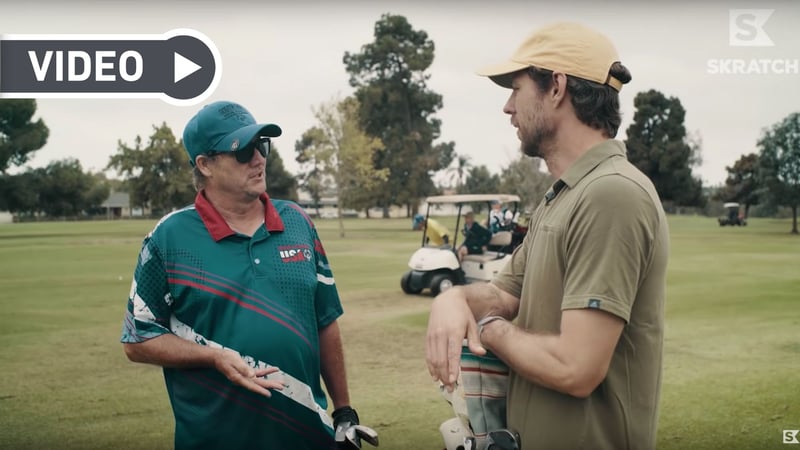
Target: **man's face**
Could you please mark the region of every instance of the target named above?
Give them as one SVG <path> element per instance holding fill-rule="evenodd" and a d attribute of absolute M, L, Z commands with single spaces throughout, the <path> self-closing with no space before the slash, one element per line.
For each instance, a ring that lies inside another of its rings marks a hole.
<path fill-rule="evenodd" d="M 512 80 L 512 92 L 503 110 L 511 116 L 511 124 L 517 128 L 517 135 L 521 142 L 521 150 L 528 156 L 545 158 L 549 152 L 547 147 L 555 135 L 556 130 L 551 118 L 547 116 L 544 106 L 544 94 L 538 88 L 526 71 L 520 71 Z"/>
<path fill-rule="evenodd" d="M 246 201 L 257 198 L 266 191 L 265 168 L 267 159 L 255 150 L 251 159 L 245 163 L 240 163 L 233 152 L 218 154 L 208 159 L 207 166 L 211 173 L 207 176 L 208 180 L 206 188 L 216 190 L 234 198 L 240 198 Z"/>

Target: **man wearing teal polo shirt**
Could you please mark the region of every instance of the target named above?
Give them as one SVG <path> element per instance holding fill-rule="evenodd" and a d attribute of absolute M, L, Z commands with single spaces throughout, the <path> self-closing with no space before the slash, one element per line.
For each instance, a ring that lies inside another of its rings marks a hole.
<path fill-rule="evenodd" d="M 270 199 L 266 192 L 265 169 L 272 139 L 282 133 L 276 124 L 259 124 L 243 106 L 229 102 L 216 102 L 201 109 L 187 124 L 183 136 L 198 192 L 194 204 L 164 216 L 144 240 L 129 296 L 121 339 L 126 355 L 133 361 L 163 366 L 166 385 L 175 418 L 175 449 L 334 449 L 334 424 L 358 424 L 358 417 L 350 405 L 338 319 L 343 312 L 331 269 L 313 222 L 294 202 Z M 320 376 L 334 405 L 333 422 L 326 413 L 327 403 Z"/>

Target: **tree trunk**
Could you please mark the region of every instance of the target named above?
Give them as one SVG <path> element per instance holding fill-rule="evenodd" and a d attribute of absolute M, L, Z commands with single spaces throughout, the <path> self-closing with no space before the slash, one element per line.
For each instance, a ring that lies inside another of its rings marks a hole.
<path fill-rule="evenodd" d="M 341 205 L 341 200 L 337 198 L 337 213 L 339 224 L 339 234 L 340 238 L 344 238 L 345 236 L 344 222 L 342 209 L 340 205 Z"/>
<path fill-rule="evenodd" d="M 798 231 L 797 220 L 797 213 L 798 205 L 792 205 L 793 219 L 793 223 L 792 234 L 800 234 Z"/>

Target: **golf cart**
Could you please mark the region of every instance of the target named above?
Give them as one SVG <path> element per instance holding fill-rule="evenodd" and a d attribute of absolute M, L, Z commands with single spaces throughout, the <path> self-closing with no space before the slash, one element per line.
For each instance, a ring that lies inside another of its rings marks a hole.
<path fill-rule="evenodd" d="M 501 270 L 509 259 L 514 248 L 512 242 L 520 243 L 521 239 L 515 238 L 515 234 L 525 234 L 527 228 L 516 225 L 510 229 L 493 234 L 486 251 L 481 254 L 468 254 L 460 264 L 457 255 L 463 214 L 472 210 L 472 204 L 486 204 L 489 210 L 492 203 L 498 201 L 511 207 L 515 218 L 518 218 L 519 196 L 504 194 L 466 194 L 460 195 L 433 196 L 426 199 L 427 207 L 423 228 L 422 246 L 411 257 L 408 264 L 411 269 L 402 275 L 400 284 L 403 291 L 408 294 L 418 294 L 427 288 L 434 297 L 452 286 L 476 282 L 488 282 Z M 427 221 L 433 208 L 448 207 L 453 207 L 457 215 L 455 228 L 456 232 L 445 246 L 431 246 L 426 243 Z"/>
<path fill-rule="evenodd" d="M 739 203 L 730 202 L 723 205 L 726 210 L 726 215 L 722 216 L 718 218 L 719 226 L 724 226 L 728 225 L 735 226 L 747 226 L 746 220 L 740 212 L 740 207 Z"/>

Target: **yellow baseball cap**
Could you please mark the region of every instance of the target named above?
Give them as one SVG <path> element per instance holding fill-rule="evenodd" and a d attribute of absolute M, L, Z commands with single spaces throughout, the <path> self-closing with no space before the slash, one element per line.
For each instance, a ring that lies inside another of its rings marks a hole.
<path fill-rule="evenodd" d="M 608 74 L 612 64 L 619 61 L 619 56 L 614 46 L 608 38 L 599 32 L 577 23 L 563 22 L 546 26 L 536 31 L 527 38 L 507 62 L 483 68 L 478 71 L 478 75 L 486 76 L 499 85 L 511 89 L 512 74 L 532 66 L 562 73 L 602 84 L 606 84 L 619 91 L 624 83 Z"/>

